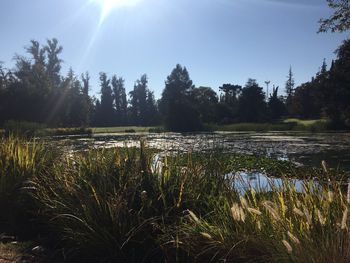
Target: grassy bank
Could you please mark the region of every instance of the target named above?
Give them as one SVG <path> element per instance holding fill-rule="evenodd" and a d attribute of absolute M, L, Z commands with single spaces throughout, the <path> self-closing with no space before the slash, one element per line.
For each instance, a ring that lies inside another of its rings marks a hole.
<path fill-rule="evenodd" d="M 45 248 L 41 259 L 56 257 L 67 262 L 300 262 L 348 262 L 350 258 L 350 237 L 348 212 L 350 199 L 350 192 L 333 177 L 338 175 L 346 181 L 348 175 L 335 172 L 324 166 L 324 170 L 315 170 L 309 176 L 289 163 L 251 157 L 210 154 L 203 156 L 181 155 L 168 157 L 156 166 L 152 161 L 153 154 L 143 146 L 139 149 L 114 149 L 75 153 L 68 156 L 43 144 L 23 141 L 13 138 L 0 141 L 0 210 L 9 212 L 1 213 L 0 224 L 1 233 L 16 236 L 20 239 L 29 239 Z M 255 170 L 259 168 L 271 175 L 305 178 L 317 177 L 331 180 L 325 184 L 315 183 L 311 180 L 306 183 L 304 192 L 300 193 L 290 181 L 285 180 L 281 189 L 272 184 L 272 192 L 257 192 L 252 189 L 243 193 L 233 187 L 232 179 L 224 174 L 244 169 Z"/>
<path fill-rule="evenodd" d="M 92 128 L 92 132 L 96 134 L 97 133 L 121 133 L 128 132 L 126 133 L 145 132 L 156 131 L 156 130 L 161 128 L 157 127 L 149 127 L 131 126 L 123 126 L 119 127 L 98 127 Z"/>
<path fill-rule="evenodd" d="M 254 131 L 258 132 L 277 131 L 298 131 L 317 132 L 321 132 L 329 130 L 329 124 L 327 120 L 309 120 L 291 119 L 287 119 L 282 121 L 273 123 L 240 123 L 224 125 L 214 125 L 207 127 L 211 130 L 220 131 Z"/>

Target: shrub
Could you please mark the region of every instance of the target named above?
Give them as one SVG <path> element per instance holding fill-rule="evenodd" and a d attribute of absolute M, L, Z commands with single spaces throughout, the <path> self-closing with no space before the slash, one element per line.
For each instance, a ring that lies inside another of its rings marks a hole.
<path fill-rule="evenodd" d="M 33 212 L 35 204 L 29 194 L 28 181 L 33 179 L 33 177 L 43 172 L 52 165 L 53 159 L 53 152 L 49 153 L 42 143 L 38 143 L 34 141 L 28 142 L 11 137 L 0 141 L 0 229 L 0 233 L 4 232 L 24 236 L 29 233 L 32 225 Z"/>
<path fill-rule="evenodd" d="M 11 121 L 7 121 L 4 125 L 5 134 L 9 135 L 11 134 L 18 137 L 18 136 L 27 138 L 37 136 L 43 135 L 45 131 L 45 125 L 37 123 L 31 122 L 21 121 L 17 121 L 9 120 Z"/>

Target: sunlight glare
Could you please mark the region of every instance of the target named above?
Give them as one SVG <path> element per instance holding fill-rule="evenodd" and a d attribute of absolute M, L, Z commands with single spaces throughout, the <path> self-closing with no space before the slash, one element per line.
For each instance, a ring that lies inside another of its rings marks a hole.
<path fill-rule="evenodd" d="M 92 0 L 92 2 L 97 3 L 101 8 L 100 24 L 104 23 L 103 22 L 110 14 L 114 9 L 126 7 L 132 7 L 142 1 L 140 0 Z"/>

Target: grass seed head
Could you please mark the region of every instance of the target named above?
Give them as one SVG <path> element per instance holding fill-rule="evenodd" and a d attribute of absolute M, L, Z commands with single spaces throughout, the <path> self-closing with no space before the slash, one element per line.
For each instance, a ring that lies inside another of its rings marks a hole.
<path fill-rule="evenodd" d="M 189 215 L 192 220 L 196 222 L 199 222 L 199 218 L 190 210 L 188 210 Z"/>
<path fill-rule="evenodd" d="M 300 243 L 299 239 L 295 236 L 289 231 L 288 230 L 287 234 L 291 241 L 294 243 L 299 245 Z"/>
<path fill-rule="evenodd" d="M 320 210 L 317 209 L 317 216 L 319 221 L 321 225 L 325 225 L 326 221 L 326 220 L 325 216 L 324 218 Z"/>
<path fill-rule="evenodd" d="M 248 207 L 247 210 L 251 213 L 259 216 L 260 215 L 262 214 L 260 210 L 254 208 Z"/>
<path fill-rule="evenodd" d="M 276 206 L 273 202 L 269 201 L 265 201 L 262 203 L 265 208 L 274 219 L 278 221 L 279 220 L 281 219 L 278 213 L 274 207 Z"/>
<path fill-rule="evenodd" d="M 233 219 L 236 221 L 240 221 L 245 222 L 245 214 L 242 207 L 238 204 L 237 203 L 233 203 L 232 208 L 231 206 L 231 211 Z"/>
<path fill-rule="evenodd" d="M 343 213 L 341 224 L 341 228 L 342 230 L 347 229 L 347 222 L 348 208 L 345 208 L 344 212 Z"/>
<path fill-rule="evenodd" d="M 286 249 L 289 254 L 291 254 L 293 250 L 291 245 L 290 245 L 288 241 L 284 240 L 282 240 L 282 242 Z"/>

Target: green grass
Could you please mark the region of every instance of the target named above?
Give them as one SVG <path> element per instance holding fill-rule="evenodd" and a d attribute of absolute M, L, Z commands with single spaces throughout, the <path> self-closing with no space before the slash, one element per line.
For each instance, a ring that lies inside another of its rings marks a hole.
<path fill-rule="evenodd" d="M 329 122 L 325 119 L 306 120 L 299 119 L 295 118 L 289 118 L 282 121 L 285 123 L 295 123 L 307 126 L 309 126 L 322 122 L 320 123 L 325 123 Z"/>
<path fill-rule="evenodd" d="M 217 131 L 253 131 L 257 132 L 278 131 L 303 131 L 316 132 L 320 132 L 328 130 L 329 122 L 323 119 L 317 120 L 309 120 L 291 119 L 287 119 L 282 121 L 273 123 L 239 123 L 224 125 L 211 125 L 209 129 Z"/>
<path fill-rule="evenodd" d="M 66 156 L 47 148 L 42 144 L 11 138 L 1 142 L 0 153 L 0 189 L 1 211 L 21 210 L 10 217 L 3 217 L 0 221 L 2 227 L 12 224 L 27 226 L 28 220 L 42 226 L 45 231 L 38 232 L 45 245 L 53 244 L 57 254 L 61 254 L 64 259 L 74 262 L 207 262 L 348 262 L 350 258 L 350 222 L 348 214 L 350 203 L 350 187 L 341 184 L 340 177 L 347 181 L 349 175 L 328 169 L 316 170 L 309 174 L 287 162 L 277 162 L 270 159 L 239 155 L 225 155 L 217 153 L 202 155 L 175 155 L 167 157 L 156 168 L 152 163 L 153 151 L 146 149 L 141 142 L 141 149 L 106 149 L 72 153 Z M 285 179 L 281 190 L 271 182 L 272 191 L 259 193 L 249 189 L 244 195 L 233 187 L 232 179 L 224 175 L 230 172 L 236 172 L 245 169 L 262 171 Z M 307 180 L 304 185 L 305 191 L 300 194 L 286 177 L 323 179 L 326 183 L 317 184 Z M 31 215 L 24 221 L 15 219 L 23 215 Z"/>

